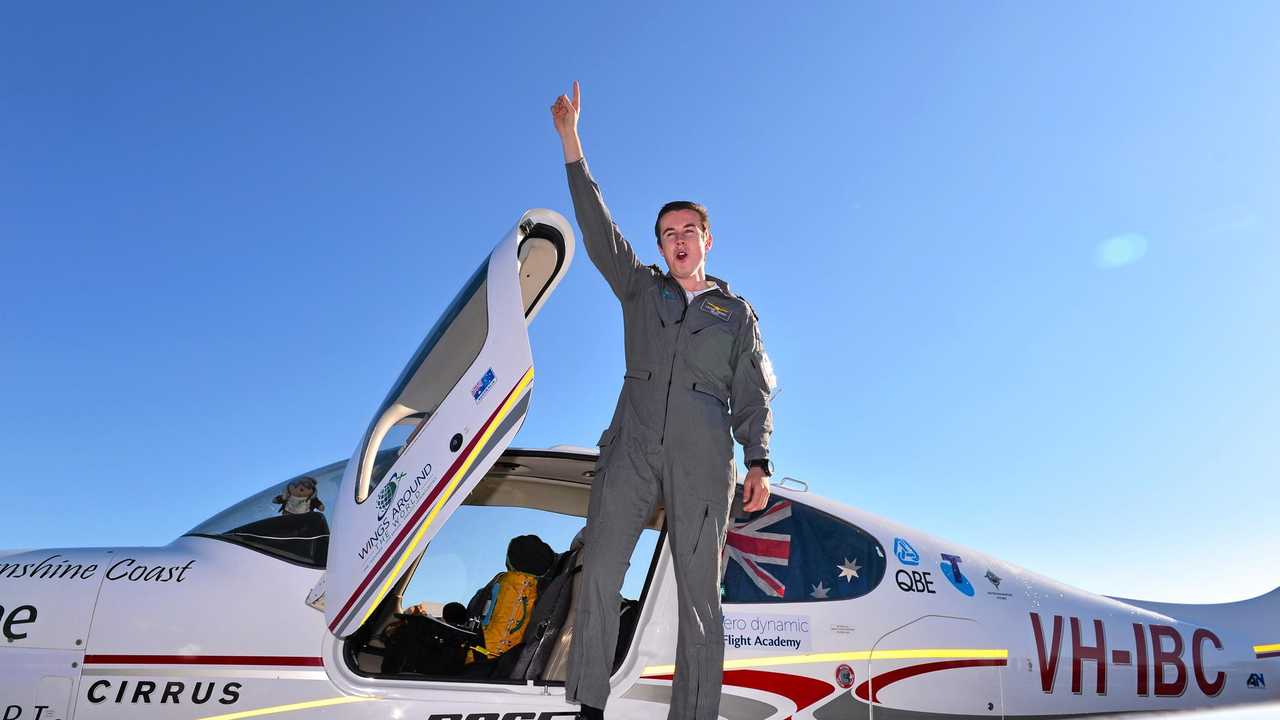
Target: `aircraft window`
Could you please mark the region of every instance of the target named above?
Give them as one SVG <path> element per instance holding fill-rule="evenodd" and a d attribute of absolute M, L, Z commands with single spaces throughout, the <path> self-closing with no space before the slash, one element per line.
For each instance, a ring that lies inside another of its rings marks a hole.
<path fill-rule="evenodd" d="M 568 549 L 578 531 L 584 527 L 586 519 L 525 508 L 497 507 L 479 507 L 464 505 L 457 510 L 448 523 L 432 541 L 404 594 L 404 606 L 408 606 L 424 602 L 441 605 L 451 600 L 465 601 L 482 585 L 503 569 L 509 540 L 518 535 L 534 533 L 558 553 Z M 653 556 L 658 531 L 645 529 L 633 555 L 635 572 L 626 574 L 622 593 L 625 597 L 638 598 L 643 587 L 648 566 L 647 558 Z M 498 528 L 509 528 L 510 532 L 498 532 Z"/>
<path fill-rule="evenodd" d="M 404 586 L 401 598 L 385 604 L 380 614 L 347 642 L 347 657 L 357 671 L 369 676 L 479 682 L 563 682 L 573 621 L 572 605 L 582 548 L 579 532 L 584 528 L 589 486 L 548 488 L 505 480 L 487 480 L 459 507 L 433 539 Z M 620 662 L 628 649 L 661 535 L 656 529 L 644 529 L 632 557 L 619 600 L 619 642 L 616 662 Z M 528 498 L 525 508 L 494 504 L 521 495 Z M 573 514 L 540 509 L 537 505 L 559 507 Z"/>
<path fill-rule="evenodd" d="M 774 495 L 764 510 L 748 514 L 738 513 L 732 518 L 723 558 L 724 570 L 721 588 L 722 603 L 784 603 L 850 599 L 868 594 L 879 584 L 885 573 L 886 561 L 883 546 L 868 533 L 837 518 L 794 501 Z M 741 508 L 740 496 L 735 508 Z"/>
<path fill-rule="evenodd" d="M 329 534 L 327 518 L 338 492 L 346 462 L 342 461 L 273 485 L 226 509 L 193 528 L 186 535 L 224 540 L 299 564 L 322 568 L 326 565 Z"/>
<path fill-rule="evenodd" d="M 359 472 L 355 488 L 357 502 L 363 503 L 381 482 L 390 466 L 379 468 L 376 461 L 390 446 L 412 442 L 423 423 L 427 422 L 473 362 L 483 347 L 488 331 L 487 283 L 488 263 L 486 259 L 454 299 L 423 341 L 404 369 L 374 416 L 363 440 Z M 402 438 L 387 439 L 397 427 L 403 433 Z"/>

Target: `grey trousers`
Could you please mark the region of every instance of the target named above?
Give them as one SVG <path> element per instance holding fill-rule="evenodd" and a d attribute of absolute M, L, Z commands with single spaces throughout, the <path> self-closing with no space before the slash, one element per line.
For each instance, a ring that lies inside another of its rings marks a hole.
<path fill-rule="evenodd" d="M 582 591 L 578 599 L 566 685 L 566 699 L 602 709 L 607 703 L 619 630 L 619 594 L 638 536 L 660 501 L 664 507 L 677 589 L 678 623 L 670 720 L 713 720 L 718 716 L 724 649 L 723 628 L 720 601 L 720 559 L 737 472 L 732 459 L 709 478 L 705 456 L 683 464 L 678 453 L 621 433 L 610 448 L 602 448 L 602 461 L 591 491 L 585 542 Z"/>

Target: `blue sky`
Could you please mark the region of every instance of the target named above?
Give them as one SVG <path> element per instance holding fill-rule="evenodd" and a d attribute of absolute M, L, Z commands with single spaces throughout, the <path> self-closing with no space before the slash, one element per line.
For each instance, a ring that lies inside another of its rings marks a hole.
<path fill-rule="evenodd" d="M 1096 592 L 1183 601 L 1235 600 L 1277 587 L 1280 394 L 1276 322 L 1280 166 L 1277 7 L 1267 3 L 823 4 L 789 15 L 765 4 L 623 9 L 584 4 L 493 4 L 469 11 L 410 3 L 366 7 L 278 2 L 230 6 L 149 4 L 11 7 L 0 30 L 0 450 L 5 459 L 0 547 L 163 544 L 227 505 L 284 478 L 348 455 L 396 374 L 468 273 L 528 206 L 571 211 L 548 105 L 576 77 L 584 87 L 582 133 L 589 161 L 622 228 L 651 262 L 653 211 L 669 198 L 698 198 L 710 207 L 716 240 L 709 267 L 755 304 L 781 383 L 774 448 L 779 469 L 823 493 Z M 582 256 L 532 329 L 539 384 L 519 445 L 592 444 L 608 420 L 623 371 L 620 314 L 604 283 Z"/>

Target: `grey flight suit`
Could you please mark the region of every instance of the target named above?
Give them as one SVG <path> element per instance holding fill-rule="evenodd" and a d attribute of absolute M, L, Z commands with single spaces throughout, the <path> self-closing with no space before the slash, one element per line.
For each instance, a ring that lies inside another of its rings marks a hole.
<path fill-rule="evenodd" d="M 670 719 L 716 719 L 719 705 L 724 647 L 720 597 L 720 559 L 736 477 L 731 434 L 744 446 L 745 461 L 767 459 L 772 422 L 769 400 L 773 381 L 753 310 L 722 281 L 712 278 L 717 287 L 687 302 L 684 288 L 656 266 L 643 266 L 617 228 L 584 162 L 567 164 L 569 186 L 586 251 L 621 302 L 624 319 L 626 374 L 612 421 L 599 440 L 600 455 L 591 492 L 587 522 L 582 593 L 578 598 L 566 686 L 568 700 L 602 708 L 606 705 L 619 627 L 619 592 L 638 536 L 660 502 L 664 507 L 676 581 L 679 613 Z"/>

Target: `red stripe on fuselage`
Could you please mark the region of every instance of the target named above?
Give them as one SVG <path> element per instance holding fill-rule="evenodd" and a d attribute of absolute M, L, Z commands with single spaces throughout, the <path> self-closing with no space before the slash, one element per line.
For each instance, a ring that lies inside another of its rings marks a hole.
<path fill-rule="evenodd" d="M 784 696 L 796 704 L 796 712 L 801 711 L 830 694 L 836 688 L 829 683 L 806 676 L 746 669 L 723 671 L 723 685 L 759 690 Z M 645 679 L 666 680 L 674 679 L 672 674 L 652 676 L 645 676 Z"/>
<path fill-rule="evenodd" d="M 435 499 L 452 478 L 476 444 L 495 420 L 501 409 L 519 386 L 518 382 L 498 406 L 490 417 L 460 454 L 443 477 L 431 491 L 412 516 L 404 525 L 400 533 L 342 607 L 328 628 L 333 632 L 368 585 L 372 578 L 376 576 L 388 559 L 393 556 L 395 551 L 401 544 L 410 531 L 415 528 L 419 519 L 433 503 Z"/>
<path fill-rule="evenodd" d="M 941 661 L 905 667 L 889 671 L 873 677 L 859 685 L 855 691 L 855 695 L 862 700 L 878 703 L 878 693 L 887 686 L 896 682 L 923 674 L 952 669 L 970 667 L 999 667 L 1007 665 L 1007 659 L 969 659 L 965 660 Z"/>
<path fill-rule="evenodd" d="M 260 666 L 316 667 L 323 667 L 323 659 L 318 657 L 282 656 L 192 655 L 144 655 L 122 654 L 91 654 L 84 657 L 84 664 L 125 665 L 155 664 L 160 665 L 217 665 Z"/>

